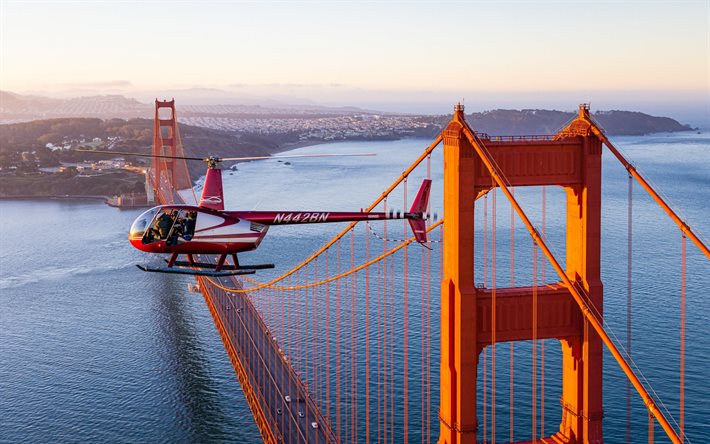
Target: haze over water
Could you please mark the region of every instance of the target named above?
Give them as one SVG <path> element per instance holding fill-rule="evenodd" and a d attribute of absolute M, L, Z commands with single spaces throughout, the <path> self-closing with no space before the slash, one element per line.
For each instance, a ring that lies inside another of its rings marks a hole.
<path fill-rule="evenodd" d="M 209 441 L 254 442 L 260 437 L 201 295 L 187 292 L 188 278 L 139 272 L 134 265 L 149 260 L 126 241 L 127 229 L 140 210 L 120 211 L 98 203 L 78 201 L 0 201 L 4 229 L 0 246 L 0 442 L 205 442 Z M 355 210 L 368 205 L 432 141 L 406 140 L 391 142 L 348 142 L 297 149 L 297 153 L 377 151 L 377 158 L 293 159 L 289 165 L 272 160 L 239 165 L 236 173 L 225 172 L 225 195 L 228 209 L 278 209 Z M 634 272 L 633 357 L 677 419 L 680 264 L 680 235 L 671 220 L 635 184 L 634 189 Z M 679 133 L 615 139 L 700 233 L 710 233 L 710 134 Z M 707 338 L 710 304 L 705 294 L 710 284 L 708 261 L 688 242 L 686 432 L 693 443 L 710 441 L 707 369 L 710 364 L 710 342 Z M 625 341 L 627 173 L 606 151 L 604 156 L 603 263 L 606 320 L 620 339 Z M 291 268 L 340 230 L 339 225 L 274 227 L 258 250 L 243 257 L 250 262 L 276 262 L 277 270 L 259 274 L 260 281 Z M 625 435 L 625 384 L 622 374 L 607 352 L 605 356 L 605 441 L 622 442 Z M 557 347 L 548 340 L 546 432 L 551 433 L 559 422 Z M 559 189 L 548 189 L 548 236 L 556 251 L 562 251 L 563 203 Z M 410 350 L 410 401 L 410 430 L 418 431 L 419 346 Z M 523 345 L 516 349 L 516 396 L 529 399 L 530 349 Z M 516 242 L 524 249 L 516 259 L 516 281 L 531 273 L 529 241 L 517 222 Z M 432 294 L 432 377 L 438 381 L 438 294 Z M 432 161 L 434 207 L 440 212 L 442 172 L 440 147 Z M 633 396 L 635 442 L 645 441 L 646 417 L 641 402 Z M 500 442 L 507 438 L 507 398 L 501 391 L 497 413 Z M 412 299 L 410 344 L 419 344 L 420 301 Z M 519 189 L 515 192 L 527 209 L 539 206 L 539 190 Z M 499 345 L 499 387 L 507 385 L 507 344 Z M 530 420 L 518 404 L 516 437 L 529 436 Z M 508 227 L 509 208 L 500 193 L 497 198 L 500 227 Z M 507 259 L 508 229 L 499 230 L 500 264 Z M 437 436 L 438 392 L 432 392 L 432 435 Z M 506 285 L 507 262 L 498 273 L 499 285 Z M 664 442 L 657 426 L 656 442 Z M 540 215 L 531 211 L 534 221 L 539 223 Z"/>

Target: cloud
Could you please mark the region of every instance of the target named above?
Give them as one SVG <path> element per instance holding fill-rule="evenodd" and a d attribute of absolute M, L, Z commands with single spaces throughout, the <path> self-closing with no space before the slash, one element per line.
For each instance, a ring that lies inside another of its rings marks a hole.
<path fill-rule="evenodd" d="M 238 88 L 246 88 L 250 87 L 255 88 L 342 88 L 348 86 L 340 83 L 256 83 L 252 84 L 242 83 L 233 83 L 226 85 L 227 87 Z"/>
<path fill-rule="evenodd" d="M 132 82 L 127 80 L 111 80 L 113 81 L 95 82 L 68 83 L 58 85 L 65 88 L 124 88 L 132 86 Z"/>

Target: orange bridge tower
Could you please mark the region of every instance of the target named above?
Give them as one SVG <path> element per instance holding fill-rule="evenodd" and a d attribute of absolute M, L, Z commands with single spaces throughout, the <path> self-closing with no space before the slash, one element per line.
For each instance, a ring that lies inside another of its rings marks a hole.
<path fill-rule="evenodd" d="M 192 189 L 192 185 L 187 167 L 185 162 L 167 158 L 156 157 L 152 158 L 152 167 L 149 176 L 157 200 L 163 203 L 172 203 L 181 200 L 174 195 L 175 191 Z M 160 101 L 156 99 L 155 104 L 154 131 L 152 151 L 152 156 L 184 156 L 184 151 L 181 140 L 175 109 L 175 99 Z"/>
<path fill-rule="evenodd" d="M 602 142 L 592 130 L 588 105 L 580 106 L 579 116 L 556 136 L 540 137 L 488 138 L 473 131 L 465 121 L 463 106 L 457 105 L 453 119 L 443 133 L 444 147 L 444 212 L 446 219 L 441 299 L 440 444 L 476 443 L 481 436 L 476 408 L 477 365 L 482 351 L 493 343 L 536 339 L 558 339 L 562 349 L 562 420 L 554 442 L 573 443 L 602 443 L 602 341 L 590 326 L 567 288 L 562 284 L 534 287 L 488 288 L 477 286 L 474 274 L 474 257 L 475 201 L 477 196 L 495 186 L 490 168 L 479 155 L 475 145 L 484 150 L 510 186 L 531 186 L 556 185 L 565 188 L 567 204 L 566 245 L 566 274 L 572 282 L 584 289 L 588 305 L 596 307 L 602 316 L 603 288 L 600 278 L 601 162 Z M 534 292 L 537 300 L 537 326 L 533 326 L 533 308 Z"/>

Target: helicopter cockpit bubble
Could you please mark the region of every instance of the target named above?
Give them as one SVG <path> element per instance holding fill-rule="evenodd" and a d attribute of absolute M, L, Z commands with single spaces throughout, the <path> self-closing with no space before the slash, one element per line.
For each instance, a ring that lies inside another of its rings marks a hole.
<path fill-rule="evenodd" d="M 155 207 L 148 210 L 143 213 L 135 220 L 131 226 L 129 233 L 129 238 L 142 238 L 151 221 L 152 221 L 156 213 L 159 211 L 160 207 Z"/>

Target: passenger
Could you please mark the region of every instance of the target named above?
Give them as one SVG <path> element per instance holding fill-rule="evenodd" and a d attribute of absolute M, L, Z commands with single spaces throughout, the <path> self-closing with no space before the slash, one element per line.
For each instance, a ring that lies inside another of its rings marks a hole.
<path fill-rule="evenodd" d="M 196 221 L 196 217 L 197 213 L 194 211 L 188 212 L 184 222 L 184 233 L 183 238 L 188 241 L 192 239 L 194 232 Z"/>
<path fill-rule="evenodd" d="M 178 216 L 175 220 L 172 227 L 170 231 L 169 237 L 167 240 L 167 246 L 177 245 L 179 237 L 183 236 L 184 232 L 184 226 L 185 222 L 184 218 Z"/>

